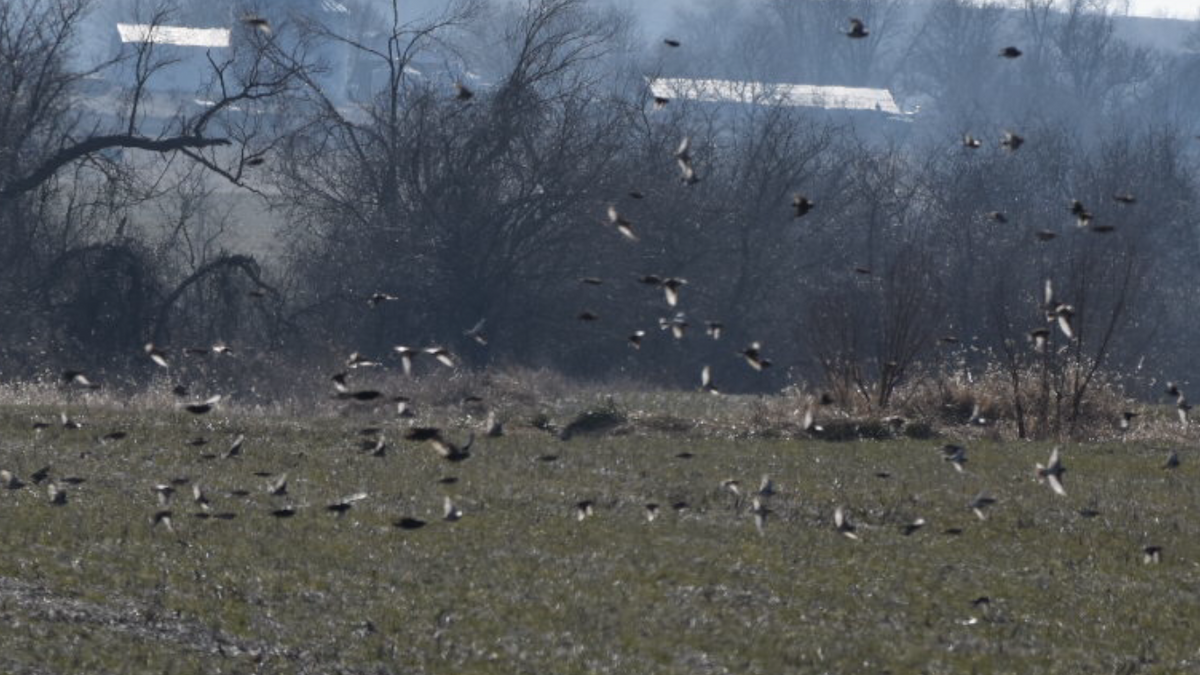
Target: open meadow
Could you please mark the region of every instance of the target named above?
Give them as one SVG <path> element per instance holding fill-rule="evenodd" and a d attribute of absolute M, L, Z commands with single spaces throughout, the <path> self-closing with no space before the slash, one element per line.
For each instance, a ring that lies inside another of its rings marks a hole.
<path fill-rule="evenodd" d="M 17 673 L 1030 673 L 1187 672 L 1200 668 L 1199 463 L 1185 451 L 1177 468 L 1165 468 L 1167 447 L 1136 441 L 1062 445 L 1065 497 L 1035 476 L 1035 462 L 1046 462 L 1051 444 L 970 440 L 959 473 L 940 449 L 955 438 L 836 442 L 785 434 L 772 438 L 688 423 L 684 416 L 581 426 L 564 441 L 545 419 L 508 418 L 503 437 L 484 437 L 479 416 L 466 412 L 421 423 L 443 425 L 445 438 L 458 446 L 477 433 L 464 461 L 449 462 L 423 443 L 404 439 L 410 421 L 368 413 L 302 415 L 218 409 L 210 413 L 73 405 L 64 409 L 79 429 L 64 429 L 58 406 L 11 404 L 0 409 L 0 465 L 24 486 L 0 490 L 0 672 Z M 765 473 L 775 482 L 760 535 L 751 502 Z M 681 394 L 704 420 L 719 420 L 723 398 Z M 979 518 L 969 505 L 981 492 L 996 499 Z M 855 531 L 838 533 L 833 514 L 840 505 Z M 446 496 L 462 514 L 455 521 L 443 518 Z M 65 490 L 66 504 L 51 503 L 50 484 Z M 1161 546 L 1161 563 L 1145 562 L 1148 546 Z"/>

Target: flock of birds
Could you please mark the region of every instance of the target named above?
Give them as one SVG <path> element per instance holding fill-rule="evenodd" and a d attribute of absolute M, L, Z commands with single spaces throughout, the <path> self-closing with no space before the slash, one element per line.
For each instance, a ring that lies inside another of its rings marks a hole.
<path fill-rule="evenodd" d="M 150 486 L 159 506 L 150 519 L 153 525 L 173 531 L 177 494 L 188 485 L 195 518 L 233 519 L 236 513 L 212 510 L 213 501 L 200 483 L 183 477 Z M 345 362 L 346 370 L 332 376 L 333 398 L 353 404 L 395 403 L 398 417 L 414 418 L 410 398 L 388 395 L 376 389 L 358 389 L 350 387 L 350 371 L 384 366 L 382 362 L 355 352 Z M 771 513 L 771 498 L 779 492 L 771 478 L 764 475 L 757 489 L 746 496 L 739 481 L 730 478 L 720 485 L 735 497 L 737 507 L 751 517 L 759 534 L 764 533 Z M 30 474 L 27 482 L 9 470 L 0 470 L 0 487 L 11 491 L 44 484 L 50 504 L 60 508 L 69 504 L 67 486 L 84 482 L 84 478 L 65 476 L 51 480 L 52 468 L 47 465 Z M 445 431 L 434 427 L 408 426 L 403 439 L 428 445 L 443 461 L 454 464 L 471 459 L 475 438 L 474 430 L 461 445 L 449 439 Z M 1058 328 L 1068 341 L 1075 339 L 1074 307 L 1056 297 L 1051 280 L 1046 280 L 1042 305 L 1047 323 Z M 421 348 L 398 345 L 392 348 L 405 375 L 412 375 L 415 361 L 428 358 L 444 367 L 456 368 L 456 359 L 447 348 L 437 345 Z M 1037 463 L 1033 474 L 1056 494 L 1065 497 L 1064 478 L 1067 470 L 1056 446 L 1045 464 Z M 639 277 L 638 282 L 662 290 L 667 307 L 673 310 L 679 305 L 687 279 L 650 274 Z M 684 186 L 701 182 L 694 164 L 690 139 L 684 136 L 673 154 Z M 188 388 L 178 385 L 173 392 L 182 399 L 180 409 L 198 417 L 214 411 L 223 399 L 220 395 L 190 400 Z M 367 427 L 358 431 L 360 448 L 373 456 L 383 456 L 388 448 L 381 427 Z M 639 241 L 633 224 L 613 203 L 607 206 L 607 224 L 629 242 Z M 846 508 L 839 505 L 833 512 L 832 530 L 855 541 L 861 537 Z M 760 372 L 772 366 L 757 341 L 735 353 L 752 369 Z M 63 386 L 88 393 L 101 387 L 80 370 L 62 372 Z M 1096 225 L 1092 213 L 1076 199 L 1069 208 L 1079 227 L 1109 233 L 1112 226 Z M 358 491 L 326 503 L 324 510 L 341 516 L 369 496 Z M 660 329 L 682 340 L 689 324 L 683 311 L 660 319 Z M 941 448 L 942 457 L 961 473 L 967 461 L 966 447 L 949 443 Z M 234 350 L 221 341 L 209 348 L 186 348 L 182 352 L 185 357 L 233 356 Z M 264 491 L 273 498 L 288 497 L 288 475 L 260 474 L 269 479 Z M 144 346 L 145 356 L 162 369 L 172 369 L 173 354 L 153 344 Z M 980 520 L 986 519 L 986 510 L 997 502 L 993 496 L 982 491 L 966 505 Z M 1176 384 L 1168 383 L 1167 393 L 1175 399 L 1180 421 L 1186 426 L 1191 405 Z M 791 202 L 794 218 L 802 218 L 818 206 L 807 194 L 795 193 Z M 1028 333 L 1034 349 L 1042 353 L 1049 346 L 1052 330 L 1042 326 Z M 463 518 L 463 510 L 447 495 L 442 506 L 442 519 L 452 523 Z M 574 505 L 574 515 L 580 522 L 596 515 L 596 503 L 584 499 Z M 504 427 L 491 412 L 481 432 L 490 438 L 504 435 Z M 803 429 L 818 437 L 821 431 L 811 404 L 803 415 Z M 852 39 L 866 38 L 870 33 L 862 20 L 852 18 L 846 35 Z M 483 320 L 463 334 L 480 345 L 488 345 Z M 425 521 L 407 515 L 394 521 L 394 526 L 411 531 L 427 525 Z M 1025 141 L 1012 131 L 1006 132 L 999 145 L 1014 153 Z M 701 368 L 701 390 L 719 394 L 708 364 Z M 226 459 L 240 457 L 246 438 L 239 434 L 222 454 Z M 397 296 L 377 291 L 366 300 L 371 308 L 399 300 Z M 290 518 L 299 511 L 297 505 L 281 504 L 269 512 L 276 518 Z M 719 341 L 725 326 L 720 321 L 705 321 L 706 336 Z M 264 18 L 244 17 L 245 24 L 270 35 L 270 25 Z M 646 521 L 655 522 L 663 508 L 657 502 L 644 504 Z M 1147 546 L 1143 551 L 1145 563 L 1160 562 L 1162 547 Z M 102 445 L 126 439 L 126 432 L 115 431 L 95 439 Z M 912 535 L 927 524 L 922 517 L 902 526 L 903 535 Z M 475 94 L 461 82 L 456 84 L 456 99 L 469 102 Z M 639 329 L 627 337 L 630 346 L 638 350 L 647 333 Z M 63 412 L 59 421 L 65 430 L 78 430 L 83 426 Z M 967 133 L 961 143 L 969 150 L 980 148 L 983 142 Z M 1127 410 L 1118 424 L 1127 431 L 1138 413 Z M 1015 47 L 1005 47 L 999 55 L 1013 60 L 1023 54 Z M 1180 465 L 1179 455 L 1173 451 L 1163 468 L 1174 469 Z M 600 319 L 594 312 L 585 310 L 577 318 L 588 322 Z M 1123 194 L 1113 197 L 1121 204 L 1135 203 L 1133 195 Z M 604 280 L 590 276 L 579 281 L 586 285 L 602 285 Z M 200 436 L 188 442 L 197 448 L 208 444 L 208 440 Z M 1003 213 L 991 212 L 988 217 L 999 222 L 1007 222 Z M 667 48 L 681 47 L 679 40 L 666 39 Z M 51 424 L 38 421 L 33 427 L 40 432 Z M 1041 240 L 1053 239 L 1055 233 L 1037 233 Z M 1087 508 L 1080 513 L 1091 518 L 1099 513 Z M 662 97 L 655 99 L 656 108 L 670 103 Z M 633 199 L 645 198 L 636 189 L 628 194 Z M 683 502 L 670 505 L 678 511 L 689 507 Z M 235 491 L 232 496 L 247 496 L 249 491 Z M 855 268 L 858 273 L 871 274 L 867 268 Z M 682 452 L 677 457 L 690 458 L 692 453 Z M 218 454 L 205 454 L 205 459 L 216 459 Z M 743 509 L 742 498 L 751 498 Z"/>

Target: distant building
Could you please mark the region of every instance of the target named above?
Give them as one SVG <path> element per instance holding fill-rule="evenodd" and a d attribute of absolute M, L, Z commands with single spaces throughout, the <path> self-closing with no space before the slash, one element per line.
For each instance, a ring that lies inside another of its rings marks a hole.
<path fill-rule="evenodd" d="M 792 84 L 775 84 L 749 81 L 679 78 L 647 79 L 654 96 L 672 99 L 682 99 L 714 103 L 733 103 L 818 108 L 826 110 L 869 111 L 898 115 L 903 114 L 888 89 Z"/>

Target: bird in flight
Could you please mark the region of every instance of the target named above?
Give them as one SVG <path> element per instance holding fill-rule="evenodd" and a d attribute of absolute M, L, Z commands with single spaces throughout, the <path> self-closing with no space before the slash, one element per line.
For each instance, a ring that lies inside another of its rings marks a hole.
<path fill-rule="evenodd" d="M 1059 456 L 1059 448 L 1055 447 L 1052 451 L 1046 467 L 1039 463 L 1036 466 L 1036 472 L 1039 479 L 1044 479 L 1054 492 L 1062 496 L 1066 496 L 1065 490 L 1062 484 L 1062 479 L 1066 471 Z"/>
<path fill-rule="evenodd" d="M 870 31 L 866 29 L 864 23 L 860 18 L 849 18 L 850 28 L 846 35 L 853 39 L 859 39 L 869 37 Z"/>

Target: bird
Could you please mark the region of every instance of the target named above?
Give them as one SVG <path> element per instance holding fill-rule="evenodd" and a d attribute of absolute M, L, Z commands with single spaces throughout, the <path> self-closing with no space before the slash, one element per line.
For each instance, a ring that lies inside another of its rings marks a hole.
<path fill-rule="evenodd" d="M 354 504 L 367 498 L 368 494 L 364 492 L 359 492 L 344 497 L 331 503 L 326 506 L 326 510 L 341 515 L 352 508 Z"/>
<path fill-rule="evenodd" d="M 402 368 L 406 376 L 411 376 L 413 360 L 420 352 L 416 349 L 401 345 L 397 345 L 392 348 L 399 356 L 401 360 Z"/>
<path fill-rule="evenodd" d="M 1151 545 L 1143 548 L 1143 564 L 1157 564 L 1161 562 L 1162 546 Z"/>
<path fill-rule="evenodd" d="M 761 479 L 759 487 L 756 494 L 761 497 L 766 498 L 776 495 L 776 487 L 769 475 L 764 474 Z"/>
<path fill-rule="evenodd" d="M 599 320 L 599 315 L 589 310 L 584 310 L 577 315 L 577 319 L 581 321 L 588 322 L 593 322 Z"/>
<path fill-rule="evenodd" d="M 670 101 L 670 99 L 666 97 L 660 96 L 653 96 L 653 105 L 654 109 L 659 110 L 663 109 Z"/>
<path fill-rule="evenodd" d="M 1005 131 L 1004 136 L 1000 143 L 1001 146 L 1012 152 L 1017 151 L 1025 141 L 1023 137 L 1012 131 Z"/>
<path fill-rule="evenodd" d="M 266 160 L 260 155 L 256 155 L 248 157 L 243 161 L 244 165 L 248 167 L 256 167 L 265 164 Z"/>
<path fill-rule="evenodd" d="M 37 470 L 30 475 L 30 478 L 35 485 L 39 485 L 49 477 L 52 468 L 48 465 Z"/>
<path fill-rule="evenodd" d="M 834 522 L 836 531 L 851 539 L 859 539 L 858 535 L 855 533 L 857 528 L 850 520 L 841 505 L 836 507 L 834 515 Z"/>
<path fill-rule="evenodd" d="M 145 352 L 154 363 L 164 368 L 168 368 L 169 364 L 166 352 L 159 349 L 152 343 L 146 343 L 143 348 Z"/>
<path fill-rule="evenodd" d="M 1136 203 L 1136 199 L 1133 194 L 1127 193 L 1118 193 L 1113 195 L 1113 199 L 1119 203 L 1129 205 Z"/>
<path fill-rule="evenodd" d="M 646 195 L 642 191 L 637 189 L 633 189 L 627 193 L 630 198 L 638 200 L 644 199 Z"/>
<path fill-rule="evenodd" d="M 174 532 L 172 521 L 173 512 L 169 510 L 159 510 L 152 516 L 151 523 L 152 528 L 161 524 L 166 528 L 168 532 Z"/>
<path fill-rule="evenodd" d="M 352 369 L 381 367 L 382 363 L 372 359 L 356 351 L 351 353 L 347 359 L 345 364 L 347 368 Z"/>
<path fill-rule="evenodd" d="M 910 536 L 927 524 L 924 518 L 918 517 L 910 523 L 904 525 L 902 529 L 902 534 L 905 536 Z"/>
<path fill-rule="evenodd" d="M 69 430 L 77 430 L 82 428 L 83 424 L 71 418 L 64 412 L 60 412 L 60 423 L 63 428 Z"/>
<path fill-rule="evenodd" d="M 609 225 L 614 226 L 621 235 L 630 241 L 638 241 L 638 237 L 633 230 L 633 223 L 620 214 L 614 204 L 609 204 L 607 208 L 607 214 Z"/>
<path fill-rule="evenodd" d="M 474 96 L 474 92 L 468 87 L 460 81 L 454 83 L 454 85 L 456 92 L 455 96 L 456 100 L 465 102 L 471 100 Z"/>
<path fill-rule="evenodd" d="M 472 339 L 481 346 L 488 346 L 488 341 L 483 332 L 483 328 L 486 322 L 486 318 L 481 318 L 473 327 L 463 332 L 463 335 Z"/>
<path fill-rule="evenodd" d="M 232 442 L 225 455 L 225 458 L 233 458 L 241 455 L 242 450 L 246 436 L 239 434 Z"/>
<path fill-rule="evenodd" d="M 1014 59 L 1019 58 L 1023 53 L 1021 50 L 1014 46 L 1009 46 L 1002 49 L 999 54 L 1002 58 Z"/>
<path fill-rule="evenodd" d="M 445 367 L 450 368 L 455 368 L 455 362 L 451 354 L 446 348 L 439 346 L 432 346 L 424 349 L 423 351 L 431 356 Z"/>
<path fill-rule="evenodd" d="M 964 472 L 963 466 L 967 461 L 965 448 L 961 446 L 953 444 L 946 444 L 941 449 L 944 461 L 951 462 L 956 470 L 960 473 Z"/>
<path fill-rule="evenodd" d="M 295 515 L 299 511 L 294 507 L 290 506 L 286 506 L 281 508 L 275 509 L 270 512 L 273 517 L 281 519 L 285 518 L 289 518 Z"/>
<path fill-rule="evenodd" d="M 627 340 L 630 346 L 634 349 L 640 349 L 642 341 L 646 334 L 644 330 L 637 330 L 628 336 Z"/>
<path fill-rule="evenodd" d="M 1177 469 L 1180 465 L 1180 458 L 1177 450 L 1172 449 L 1167 459 L 1162 468 L 1168 470 Z"/>
<path fill-rule="evenodd" d="M 398 528 L 406 530 L 415 530 L 420 529 L 426 525 L 426 521 L 410 517 L 403 517 L 393 522 L 393 525 Z"/>
<path fill-rule="evenodd" d="M 67 491 L 57 484 L 52 482 L 47 485 L 47 490 L 48 496 L 52 505 L 59 506 L 67 504 Z"/>
<path fill-rule="evenodd" d="M 718 321 L 707 320 L 705 323 L 705 328 L 706 334 L 714 340 L 719 340 L 725 325 Z"/>
<path fill-rule="evenodd" d="M 1073 199 L 1070 205 L 1070 212 L 1077 218 L 1077 226 L 1081 228 L 1087 227 L 1093 221 L 1093 214 L 1085 207 L 1081 201 Z"/>
<path fill-rule="evenodd" d="M 849 18 L 850 30 L 845 34 L 852 39 L 858 39 L 865 38 L 871 33 L 865 28 L 864 23 L 860 18 Z"/>
<path fill-rule="evenodd" d="M 24 488 L 25 483 L 18 478 L 18 477 L 8 470 L 0 470 L 0 484 L 4 489 L 13 490 Z"/>
<path fill-rule="evenodd" d="M 443 437 L 440 429 L 427 427 L 416 427 L 409 430 L 406 436 L 407 440 L 422 441 L 427 441 L 439 456 L 453 463 L 464 461 L 471 456 L 470 451 L 475 438 L 474 432 L 470 432 L 468 440 L 462 447 L 458 446 Z"/>
<path fill-rule="evenodd" d="M 670 307 L 675 307 L 679 299 L 679 291 L 682 286 L 688 283 L 686 279 L 670 277 L 662 280 L 661 286 L 664 291 L 666 301 Z"/>
<path fill-rule="evenodd" d="M 1035 351 L 1040 352 L 1044 352 L 1050 336 L 1050 329 L 1040 328 L 1032 331 L 1028 334 L 1029 340 L 1033 342 Z"/>
<path fill-rule="evenodd" d="M 799 193 L 793 194 L 792 206 L 794 213 L 793 218 L 801 218 L 810 212 L 815 205 L 809 198 Z"/>
<path fill-rule="evenodd" d="M 996 500 L 985 491 L 978 494 L 974 497 L 968 505 L 980 520 L 986 520 L 985 509 L 995 504 Z"/>
<path fill-rule="evenodd" d="M 450 522 L 456 522 L 462 518 L 463 514 L 462 510 L 457 506 L 449 496 L 445 496 L 443 502 L 443 520 Z"/>
<path fill-rule="evenodd" d="M 288 474 L 285 473 L 280 476 L 268 484 L 266 490 L 269 495 L 274 496 L 284 496 L 288 494 Z"/>
<path fill-rule="evenodd" d="M 719 394 L 719 391 L 713 382 L 711 373 L 711 369 L 709 365 L 703 365 L 701 372 L 701 390 L 714 394 Z"/>
<path fill-rule="evenodd" d="M 377 390 L 357 390 L 355 391 L 341 391 L 336 394 L 335 398 L 341 400 L 353 400 L 361 402 L 368 402 L 384 397 L 383 393 Z"/>
<path fill-rule="evenodd" d="M 81 371 L 67 370 L 62 373 L 62 379 L 66 384 L 75 386 L 82 389 L 95 390 L 99 389 L 101 385 L 93 382 Z"/>
<path fill-rule="evenodd" d="M 246 25 L 256 29 L 265 34 L 270 35 L 271 33 L 271 27 L 269 22 L 267 19 L 257 15 L 252 14 L 248 14 L 241 17 L 241 21 Z"/>
<path fill-rule="evenodd" d="M 212 352 L 217 355 L 234 356 L 234 350 L 223 341 L 219 341 L 210 347 Z"/>
<path fill-rule="evenodd" d="M 772 510 L 766 507 L 758 497 L 752 498 L 752 506 L 749 512 L 753 515 L 756 528 L 760 535 L 765 535 L 764 528 L 767 519 Z"/>
<path fill-rule="evenodd" d="M 1003 212 L 997 211 L 992 211 L 985 214 L 985 216 L 989 219 L 999 223 L 1004 224 L 1009 222 L 1007 216 Z"/>
<path fill-rule="evenodd" d="M 691 146 L 690 137 L 684 136 L 676 150 L 675 155 L 676 160 L 681 172 L 681 180 L 686 185 L 691 185 L 699 182 L 699 179 L 694 169 L 690 150 Z"/>
<path fill-rule="evenodd" d="M 578 521 L 582 521 L 594 515 L 594 502 L 590 500 L 583 500 L 575 504 L 575 516 Z"/>
<path fill-rule="evenodd" d="M 1041 230 L 1034 233 L 1039 240 L 1044 242 L 1052 240 L 1056 238 L 1057 234 L 1053 232 L 1046 230 Z"/>
<path fill-rule="evenodd" d="M 222 395 L 214 395 L 202 401 L 196 401 L 185 405 L 184 409 L 188 412 L 195 415 L 201 415 L 209 413 L 222 399 Z"/>
<path fill-rule="evenodd" d="M 193 502 L 200 507 L 202 511 L 206 511 L 210 510 L 210 500 L 199 483 L 192 483 Z"/>
<path fill-rule="evenodd" d="M 1043 467 L 1039 462 L 1036 466 L 1036 473 L 1039 479 L 1045 479 L 1047 483 L 1055 493 L 1061 496 L 1067 496 L 1062 484 L 1062 479 L 1066 471 L 1059 457 L 1059 448 L 1055 446 L 1050 456 L 1047 465 Z"/>
<path fill-rule="evenodd" d="M 742 356 L 750 367 L 755 370 L 760 372 L 772 365 L 770 361 L 761 356 L 761 346 L 759 342 L 752 342 L 749 346 L 737 353 Z"/>
<path fill-rule="evenodd" d="M 151 488 L 156 495 L 159 505 L 164 507 L 169 505 L 172 497 L 176 490 L 175 487 L 168 483 L 156 484 Z"/>
<path fill-rule="evenodd" d="M 689 325 L 683 312 L 678 312 L 673 317 L 665 318 L 659 318 L 659 324 L 660 330 L 670 330 L 675 339 L 680 340 L 684 337 L 686 330 Z"/>
<path fill-rule="evenodd" d="M 504 433 L 503 423 L 497 417 L 494 411 L 489 411 L 487 418 L 484 425 L 484 436 L 491 438 L 503 437 Z"/>
<path fill-rule="evenodd" d="M 370 307 L 374 308 L 385 302 L 399 301 L 400 298 L 394 295 L 382 292 L 376 292 L 367 298 L 367 302 Z"/>
<path fill-rule="evenodd" d="M 972 135 L 968 133 L 963 135 L 962 143 L 963 147 L 970 149 L 979 149 L 982 145 L 982 141 L 972 136 Z"/>
<path fill-rule="evenodd" d="M 1139 416 L 1139 413 L 1130 411 L 1124 411 L 1118 423 L 1119 429 L 1124 432 L 1130 430 L 1134 419 Z"/>
<path fill-rule="evenodd" d="M 603 285 L 604 281 L 598 277 L 584 277 L 579 279 L 579 282 L 584 285 L 595 285 L 593 286 Z"/>
<path fill-rule="evenodd" d="M 1053 315 L 1062 333 L 1066 336 L 1068 340 L 1074 339 L 1074 333 L 1071 321 L 1075 314 L 1073 306 L 1063 303 L 1058 303 L 1053 310 Z"/>
<path fill-rule="evenodd" d="M 664 44 L 669 47 L 675 48 L 680 47 L 681 43 L 678 39 L 667 38 L 663 40 Z"/>
<path fill-rule="evenodd" d="M 648 503 L 644 505 L 644 511 L 648 522 L 653 522 L 658 516 L 660 512 L 660 506 L 656 503 Z"/>

